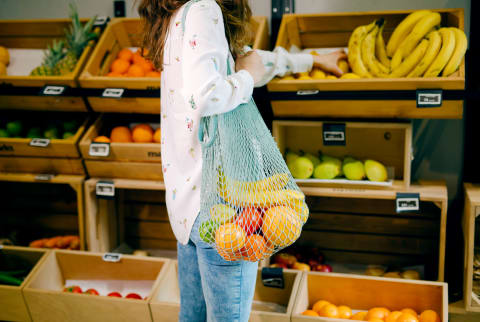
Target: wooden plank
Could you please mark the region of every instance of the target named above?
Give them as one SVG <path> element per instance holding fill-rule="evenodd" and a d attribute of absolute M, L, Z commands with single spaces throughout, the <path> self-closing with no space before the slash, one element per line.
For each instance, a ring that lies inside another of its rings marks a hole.
<path fill-rule="evenodd" d="M 173 250 L 177 250 L 177 241 L 172 239 L 163 239 L 145 238 L 127 237 L 126 240 L 127 244 L 134 248 L 139 249 L 152 249 Z"/>
<path fill-rule="evenodd" d="M 81 159 L 71 159 L 49 158 L 25 157 L 8 157 L 4 156 L 0 158 L 0 172 L 5 172 L 36 173 L 59 174 L 84 175 L 85 173 Z"/>
<path fill-rule="evenodd" d="M 165 193 L 164 191 L 148 190 L 142 190 L 128 189 L 130 190 L 125 190 L 125 200 L 127 203 L 132 202 L 155 203 L 164 203 L 166 202 L 165 197 Z"/>
<path fill-rule="evenodd" d="M 62 231 L 78 231 L 78 218 L 76 214 L 54 214 L 54 215 L 46 213 L 31 213 L 19 212 L 13 213 L 8 211 L 4 213 L 2 210 L 2 225 L 23 229 L 28 228 L 32 230 L 53 230 L 61 232 Z"/>
<path fill-rule="evenodd" d="M 322 252 L 327 260 L 338 263 L 374 265 L 380 265 L 396 267 L 405 267 L 423 264 L 425 263 L 425 257 L 422 255 L 413 255 L 409 254 L 407 255 L 383 253 L 379 253 L 355 251 L 332 250 L 328 249 L 321 249 Z"/>
<path fill-rule="evenodd" d="M 465 195 L 464 212 L 462 218 L 462 225 L 464 237 L 464 288 L 463 292 L 464 296 L 464 302 L 466 311 L 472 312 L 476 312 L 475 303 L 472 296 L 473 282 L 473 270 L 475 239 L 476 232 L 475 229 L 475 221 L 477 213 L 477 209 L 480 205 L 480 188 L 476 185 L 469 183 L 464 183 Z"/>
<path fill-rule="evenodd" d="M 125 232 L 126 236 L 130 237 L 149 238 L 154 238 L 166 240 L 176 240 L 172 230 L 169 222 L 151 222 L 130 220 L 126 218 Z"/>
<path fill-rule="evenodd" d="M 163 180 L 162 163 L 136 162 L 106 161 L 96 161 L 86 160 L 85 165 L 90 176 L 98 178 L 119 178 L 145 180 Z"/>
<path fill-rule="evenodd" d="M 127 98 L 117 99 L 103 98 L 87 97 L 88 101 L 93 110 L 97 112 L 114 113 L 135 113 L 150 114 L 154 115 L 159 114 L 161 110 L 160 101 L 160 97 L 156 98 L 143 98 L 139 97 L 135 98 Z M 160 81 L 159 79 L 155 79 L 155 84 L 159 85 Z M 121 81 L 122 84 L 125 84 L 124 81 Z M 107 86 L 101 86 L 102 88 Z"/>
<path fill-rule="evenodd" d="M 146 180 L 126 179 L 114 179 L 112 180 L 114 183 L 116 188 L 121 189 L 145 190 L 158 190 L 165 191 L 165 185 L 163 181 Z M 86 184 L 90 187 L 94 187 L 99 180 L 98 178 L 89 179 Z"/>
<path fill-rule="evenodd" d="M 13 109 L 43 111 L 47 110 L 52 111 L 86 112 L 87 110 L 83 98 L 79 97 L 60 97 L 38 96 L 14 96 L 2 95 L 0 98 L 0 108 L 7 109 Z M 31 82 L 30 80 L 24 81 L 16 81 L 14 82 L 16 86 L 44 86 L 41 84 L 34 84 L 37 82 L 33 79 Z M 65 84 L 69 82 L 62 82 L 61 85 L 73 86 L 75 84 Z M 11 84 L 10 80 L 6 80 Z M 2 81 L 1 77 L 0 81 Z"/>
<path fill-rule="evenodd" d="M 151 222 L 156 221 L 169 222 L 169 220 L 166 205 L 148 204 L 127 204 L 123 203 L 125 209 L 124 213 L 127 220 L 139 220 L 143 221 L 143 220 Z"/>

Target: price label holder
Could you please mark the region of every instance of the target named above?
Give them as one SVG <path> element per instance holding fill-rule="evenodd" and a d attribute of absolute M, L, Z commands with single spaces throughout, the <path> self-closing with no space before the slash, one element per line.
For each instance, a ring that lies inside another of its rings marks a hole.
<path fill-rule="evenodd" d="M 264 267 L 266 268 L 262 268 L 262 271 L 261 276 L 263 285 L 267 287 L 284 289 L 283 288 L 285 287 L 284 277 L 282 268 L 274 268 Z"/>
<path fill-rule="evenodd" d="M 67 86 L 59 85 L 47 85 L 43 87 L 40 92 L 40 95 L 45 96 L 60 96 L 64 95 L 68 87 Z"/>
<path fill-rule="evenodd" d="M 38 181 L 50 181 L 56 176 L 53 174 L 39 174 L 35 176 L 35 180 Z"/>
<path fill-rule="evenodd" d="M 106 16 L 98 16 L 95 20 L 93 24 L 93 27 L 101 27 L 99 28 L 104 29 L 107 24 L 109 23 L 110 19 L 110 17 Z"/>
<path fill-rule="evenodd" d="M 33 138 L 29 143 L 29 146 L 36 147 L 40 147 L 45 148 L 49 146 L 51 141 L 50 140 L 50 139 L 37 138 Z"/>
<path fill-rule="evenodd" d="M 110 153 L 110 144 L 108 143 L 92 142 L 89 147 L 89 156 L 100 157 L 108 157 Z"/>
<path fill-rule="evenodd" d="M 297 93 L 298 96 L 302 96 L 315 95 L 319 93 L 319 90 L 301 90 L 297 91 Z"/>
<path fill-rule="evenodd" d="M 122 98 L 123 95 L 125 91 L 125 89 L 121 88 L 105 88 L 101 96 L 103 98 Z"/>
<path fill-rule="evenodd" d="M 112 181 L 98 181 L 96 185 L 96 194 L 97 198 L 106 199 L 110 199 L 108 200 L 114 199 L 115 195 L 115 189 L 114 182 Z"/>
<path fill-rule="evenodd" d="M 416 92 L 416 96 L 417 108 L 428 108 L 441 107 L 443 103 L 443 91 L 440 89 L 437 90 L 433 89 L 428 89 L 424 90 L 417 90 Z"/>
<path fill-rule="evenodd" d="M 345 124 L 333 123 L 323 123 L 323 142 L 324 146 L 346 146 L 346 135 Z"/>
<path fill-rule="evenodd" d="M 121 258 L 122 258 L 122 254 L 116 253 L 105 253 L 102 257 L 102 258 L 105 262 L 109 262 L 116 263 L 120 262 Z"/>
<path fill-rule="evenodd" d="M 396 212 L 399 213 L 418 212 L 420 209 L 420 197 L 419 193 L 397 193 L 396 198 Z"/>

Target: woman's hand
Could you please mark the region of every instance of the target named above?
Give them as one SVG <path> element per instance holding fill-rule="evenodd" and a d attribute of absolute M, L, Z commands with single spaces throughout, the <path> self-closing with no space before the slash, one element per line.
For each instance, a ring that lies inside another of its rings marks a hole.
<path fill-rule="evenodd" d="M 339 78 L 343 73 L 338 66 L 338 61 L 344 59 L 348 59 L 346 54 L 343 50 L 340 50 L 327 54 L 315 56 L 314 54 L 313 59 L 314 61 L 313 66 L 321 69 L 324 71 L 329 72 L 333 74 Z"/>
<path fill-rule="evenodd" d="M 266 71 L 260 56 L 256 51 L 252 50 L 242 56 L 237 57 L 236 62 L 236 71 L 244 70 L 248 71 L 251 75 L 253 79 L 255 84 L 261 81 Z"/>

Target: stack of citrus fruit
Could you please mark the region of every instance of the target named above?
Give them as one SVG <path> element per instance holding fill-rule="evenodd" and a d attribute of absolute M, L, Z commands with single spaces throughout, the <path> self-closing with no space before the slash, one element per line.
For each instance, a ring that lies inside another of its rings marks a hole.
<path fill-rule="evenodd" d="M 146 53 L 145 49 L 143 52 L 139 48 L 134 54 L 129 48 L 123 48 L 118 54 L 116 58 L 113 62 L 110 67 L 110 72 L 105 76 L 114 77 L 160 77 L 160 71 L 155 70 L 154 66 L 151 61 L 144 57 Z"/>
<path fill-rule="evenodd" d="M 390 311 L 389 309 L 382 307 L 373 308 L 367 311 L 360 311 L 354 314 L 350 308 L 344 305 L 338 306 L 324 300 L 320 300 L 315 302 L 311 309 L 305 311 L 301 314 L 307 316 L 325 317 L 329 318 L 346 319 L 361 321 L 380 322 L 442 322 L 439 316 L 434 310 L 425 310 L 420 315 L 414 310 L 410 308 L 406 308 L 399 311 Z"/>
<path fill-rule="evenodd" d="M 110 133 L 110 137 L 104 136 L 99 136 L 94 139 L 93 142 L 106 143 L 114 142 L 119 143 L 160 143 L 161 132 L 160 128 L 156 128 L 155 132 L 149 124 L 140 124 L 135 126 L 134 126 L 132 130 L 126 126 L 117 126 L 112 129 Z"/>

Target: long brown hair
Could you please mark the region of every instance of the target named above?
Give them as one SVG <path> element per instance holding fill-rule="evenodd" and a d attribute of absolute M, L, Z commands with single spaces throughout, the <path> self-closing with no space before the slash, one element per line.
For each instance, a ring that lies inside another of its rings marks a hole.
<path fill-rule="evenodd" d="M 138 10 L 139 15 L 144 19 L 144 39 L 143 46 L 149 51 L 149 57 L 153 62 L 156 68 L 162 69 L 164 48 L 165 42 L 172 17 L 175 11 L 183 5 L 189 0 L 141 0 Z M 236 56 L 242 53 L 244 47 L 251 38 L 250 27 L 251 10 L 248 4 L 248 0 L 216 0 L 222 10 L 225 27 L 226 36 L 229 43 L 232 54 Z"/>

